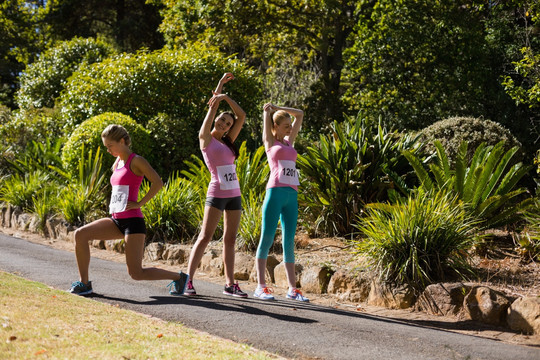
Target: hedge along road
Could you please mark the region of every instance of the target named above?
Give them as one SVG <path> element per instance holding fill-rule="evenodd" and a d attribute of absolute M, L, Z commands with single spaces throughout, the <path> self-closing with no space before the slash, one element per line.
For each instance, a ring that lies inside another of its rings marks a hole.
<path fill-rule="evenodd" d="M 222 294 L 222 286 L 197 280 L 197 290 L 201 295 L 193 298 L 170 296 L 166 289 L 167 281 L 135 281 L 128 277 L 125 264 L 93 258 L 90 267 L 94 290 L 93 299 L 170 321 L 182 323 L 190 327 L 232 340 L 251 344 L 257 348 L 292 358 L 345 359 L 540 359 L 540 348 L 506 344 L 497 341 L 428 328 L 360 313 L 351 312 L 313 304 L 305 304 L 282 299 L 272 302 L 266 302 L 250 297 L 246 299 L 232 298 Z M 17 274 L 31 280 L 38 281 L 65 291 L 78 276 L 75 257 L 72 252 L 55 249 L 0 233 L 0 270 Z"/>

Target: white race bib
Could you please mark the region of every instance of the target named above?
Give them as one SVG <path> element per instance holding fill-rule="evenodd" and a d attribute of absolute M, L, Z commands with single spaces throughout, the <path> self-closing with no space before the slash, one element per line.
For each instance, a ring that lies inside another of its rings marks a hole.
<path fill-rule="evenodd" d="M 225 165 L 216 167 L 221 190 L 232 190 L 240 188 L 237 177 L 235 164 L 230 165 Z"/>
<path fill-rule="evenodd" d="M 111 199 L 109 207 L 109 214 L 117 213 L 125 211 L 128 201 L 129 189 L 129 185 L 112 185 L 112 192 Z"/>
<path fill-rule="evenodd" d="M 294 185 L 299 186 L 299 181 L 298 171 L 296 168 L 296 164 L 294 161 L 286 160 L 278 160 L 278 172 L 279 170 L 278 181 L 281 183 L 289 185 Z"/>

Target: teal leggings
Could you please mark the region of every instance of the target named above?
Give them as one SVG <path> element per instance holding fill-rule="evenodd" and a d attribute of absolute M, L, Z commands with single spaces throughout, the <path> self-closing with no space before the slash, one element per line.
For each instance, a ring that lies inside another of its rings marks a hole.
<path fill-rule="evenodd" d="M 284 263 L 294 263 L 295 259 L 294 254 L 294 239 L 296 230 L 298 214 L 298 208 L 297 191 L 290 187 L 276 187 L 267 189 L 262 209 L 262 223 L 261 238 L 257 250 L 256 257 L 262 259 L 266 259 L 273 242 L 278 222 L 281 219 L 282 231 L 282 242 L 284 258 Z"/>

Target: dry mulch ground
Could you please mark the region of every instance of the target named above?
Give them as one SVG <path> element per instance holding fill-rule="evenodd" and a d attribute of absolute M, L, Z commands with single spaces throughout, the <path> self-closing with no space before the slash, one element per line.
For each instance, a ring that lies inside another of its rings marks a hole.
<path fill-rule="evenodd" d="M 533 262 L 523 262 L 521 257 L 514 251 L 513 243 L 509 242 L 508 238 L 503 236 L 496 239 L 492 248 L 485 249 L 483 256 L 476 256 L 474 260 L 478 278 L 473 282 L 490 287 L 512 297 L 540 295 L 540 264 Z M 538 347 L 540 348 L 540 335 L 530 336 L 511 331 L 504 327 L 497 327 L 472 321 L 465 321 L 450 317 L 437 316 L 409 310 L 395 310 L 371 306 L 364 303 L 353 303 L 336 300 L 334 296 L 326 294 L 319 295 L 309 294 L 310 300 L 314 303 L 352 311 L 362 312 L 420 326 L 484 337 L 508 343 Z M 297 259 L 303 263 L 349 264 L 352 260 L 348 245 L 344 239 L 334 238 L 316 238 L 312 239 L 300 233 L 297 239 Z M 56 248 L 73 251 L 73 244 L 67 241 L 48 239 L 38 235 L 29 233 L 0 228 L 0 232 L 48 245 Z M 114 261 L 124 262 L 124 255 L 108 251 L 92 248 L 92 256 Z M 223 278 L 212 278 L 200 273 L 196 277 L 222 284 Z M 241 285 L 244 290 L 250 292 L 255 289 L 256 283 L 245 282 Z M 156 265 L 177 270 L 178 266 L 172 266 L 160 263 L 144 263 L 148 265 Z M 275 289 L 277 295 L 285 295 L 285 289 Z"/>

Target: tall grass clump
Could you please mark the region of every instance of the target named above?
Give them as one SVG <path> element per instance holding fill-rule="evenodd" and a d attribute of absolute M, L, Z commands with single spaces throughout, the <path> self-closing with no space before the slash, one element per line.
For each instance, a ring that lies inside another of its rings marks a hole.
<path fill-rule="evenodd" d="M 395 204 L 385 204 L 381 203 L 369 204 L 366 209 L 366 216 L 361 219 L 358 228 L 362 235 L 362 239 L 353 241 L 353 247 L 355 255 L 367 258 L 368 263 L 379 273 L 380 279 L 388 283 L 409 286 L 421 292 L 428 284 L 443 280 L 448 276 L 458 274 L 464 277 L 471 271 L 468 252 L 475 242 L 476 222 L 466 214 L 463 204 L 456 196 L 444 191 L 425 192 L 420 190 Z"/>
<path fill-rule="evenodd" d="M 34 213 L 38 217 L 39 223 L 39 230 L 43 232 L 45 231 L 46 223 L 47 219 L 55 212 L 57 207 L 56 202 L 57 194 L 54 190 L 46 189 L 32 198 L 33 203 L 33 207 L 30 212 Z"/>
<path fill-rule="evenodd" d="M 201 194 L 201 191 L 188 180 L 180 177 L 178 173 L 173 173 L 162 188 L 144 207 L 144 215 L 147 228 L 148 238 L 154 241 L 157 239 L 167 242 L 184 242 L 196 236 L 201 218 L 198 217 L 200 204 L 204 199 Z M 150 183 L 146 181 L 141 185 L 139 199 L 149 191 Z"/>

